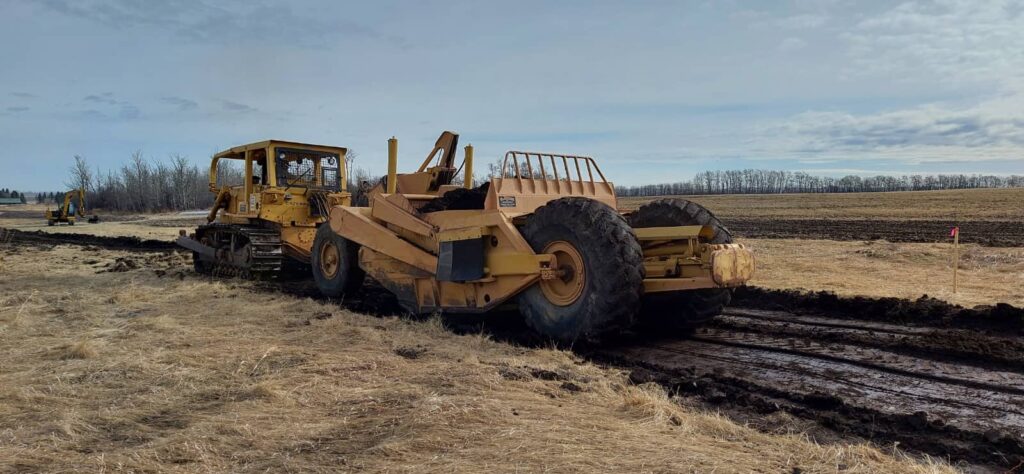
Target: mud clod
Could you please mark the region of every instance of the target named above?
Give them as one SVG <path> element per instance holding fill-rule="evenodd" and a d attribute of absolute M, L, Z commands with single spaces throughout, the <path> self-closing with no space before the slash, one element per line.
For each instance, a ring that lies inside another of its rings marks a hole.
<path fill-rule="evenodd" d="M 397 355 L 406 359 L 414 360 L 419 358 L 424 355 L 428 350 L 424 347 L 418 345 L 414 347 L 402 347 L 396 348 L 393 352 Z"/>
<path fill-rule="evenodd" d="M 113 272 L 126 272 L 138 269 L 140 265 L 136 260 L 126 257 L 118 257 L 114 262 L 106 266 L 106 268 L 97 272 L 98 273 Z"/>
<path fill-rule="evenodd" d="M 916 429 L 923 429 L 929 425 L 929 420 L 928 413 L 923 411 L 917 411 L 911 415 L 908 419 L 909 424 Z"/>
<path fill-rule="evenodd" d="M 583 387 L 573 382 L 565 381 L 560 386 L 561 389 L 566 391 L 575 393 L 584 391 Z"/>
<path fill-rule="evenodd" d="M 503 378 L 507 380 L 515 380 L 520 381 L 529 379 L 530 377 L 529 373 L 525 370 L 521 368 L 511 367 L 501 367 L 498 371 L 499 375 Z"/>

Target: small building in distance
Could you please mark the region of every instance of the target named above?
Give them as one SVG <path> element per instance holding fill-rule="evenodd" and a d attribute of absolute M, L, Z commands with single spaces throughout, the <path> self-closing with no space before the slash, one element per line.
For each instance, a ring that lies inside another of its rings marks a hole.
<path fill-rule="evenodd" d="M 0 198 L 0 206 L 13 205 L 19 205 L 23 204 L 23 203 L 20 197 L 16 197 L 18 198 Z"/>

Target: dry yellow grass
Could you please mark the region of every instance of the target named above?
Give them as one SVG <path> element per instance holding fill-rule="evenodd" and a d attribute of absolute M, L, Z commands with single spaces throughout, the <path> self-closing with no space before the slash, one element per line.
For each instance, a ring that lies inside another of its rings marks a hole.
<path fill-rule="evenodd" d="M 878 193 L 746 195 L 695 196 L 685 197 L 703 205 L 722 218 L 736 217 L 757 218 L 803 218 L 814 219 L 837 218 L 864 219 L 930 219 L 951 220 L 958 216 L 963 220 L 1024 220 L 1024 188 L 1012 189 L 989 189 Z M 655 198 L 622 198 L 619 206 L 626 209 L 634 209 Z"/>
<path fill-rule="evenodd" d="M 564 351 L 515 347 L 477 335 L 454 335 L 435 320 L 419 322 L 359 315 L 311 300 L 254 291 L 250 283 L 155 276 L 150 269 L 118 273 L 94 273 L 124 254 L 62 246 L 49 251 L 21 248 L 7 254 L 0 281 L 0 471 L 241 471 L 538 472 L 792 472 L 952 472 L 947 465 L 912 460 L 863 445 L 817 445 L 796 434 L 771 435 L 738 425 L 718 415 L 684 408 L 657 386 L 631 386 L 621 371 L 596 366 Z M 536 368 L 558 373 L 555 381 L 529 376 Z M 187 258 L 149 262 L 178 269 Z"/>
<path fill-rule="evenodd" d="M 832 291 L 842 295 L 860 295 L 878 297 L 918 298 L 924 294 L 964 306 L 989 305 L 1001 302 L 1024 307 L 1024 248 L 1001 248 L 961 245 L 960 289 L 955 295 L 952 291 L 952 249 L 950 244 L 916 243 L 893 243 L 882 241 L 843 242 L 824 240 L 772 239 L 742 239 L 757 255 L 757 271 L 751 284 L 768 288 L 820 290 Z"/>

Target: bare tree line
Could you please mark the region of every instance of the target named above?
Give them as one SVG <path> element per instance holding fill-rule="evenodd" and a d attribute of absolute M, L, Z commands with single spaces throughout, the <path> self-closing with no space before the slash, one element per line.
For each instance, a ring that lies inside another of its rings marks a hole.
<path fill-rule="evenodd" d="M 624 196 L 695 195 L 716 194 L 755 194 L 879 192 L 992 188 L 1009 188 L 1024 187 L 1024 176 L 965 175 L 961 174 L 878 176 L 865 177 L 850 175 L 839 178 L 811 175 L 807 173 L 756 169 L 701 171 L 691 181 L 633 186 L 616 186 L 617 195 Z"/>
<path fill-rule="evenodd" d="M 82 156 L 76 156 L 65 185 L 71 189 L 84 189 L 89 207 L 115 211 L 138 212 L 148 212 L 202 209 L 212 206 L 215 195 L 209 190 L 208 171 L 190 162 L 184 157 L 174 154 L 167 162 L 147 160 L 139 150 L 132 154 L 128 164 L 119 169 L 103 172 L 98 169 L 93 170 Z M 226 161 L 219 168 L 218 184 L 241 184 L 243 177 L 242 168 Z"/>
<path fill-rule="evenodd" d="M 65 185 L 70 189 L 85 189 L 88 207 L 113 211 L 134 212 L 156 212 L 207 209 L 213 205 L 215 194 L 209 190 L 209 170 L 191 163 L 185 156 L 173 155 L 166 161 L 146 159 L 140 150 L 131 154 L 128 164 L 114 170 L 103 171 L 91 168 L 85 158 L 76 155 Z M 221 160 L 218 164 L 217 187 L 242 184 L 244 177 L 244 170 L 241 163 L 229 160 Z M 375 184 L 380 178 L 352 164 L 357 153 L 350 151 L 346 163 L 349 189 L 356 193 L 360 190 L 358 183 L 364 182 Z"/>
<path fill-rule="evenodd" d="M 807 173 L 757 169 L 704 171 L 697 174 L 691 181 L 634 186 L 616 186 L 619 196 L 732 194 L 827 193 L 903 191 L 1024 187 L 1024 176 L 965 175 L 961 174 L 880 176 L 865 177 L 850 175 L 840 178 L 811 175 Z M 216 195 L 209 191 L 208 169 L 191 163 L 184 156 L 172 155 L 169 160 L 149 160 L 139 151 L 132 154 L 127 164 L 115 170 L 92 169 L 83 157 L 76 156 L 65 185 L 70 189 L 85 189 L 89 207 L 123 212 L 151 212 L 205 209 L 211 206 Z M 382 178 L 354 165 L 356 152 L 350 151 L 345 163 L 348 188 L 354 195 L 353 202 L 359 203 L 363 193 Z M 239 184 L 243 181 L 243 168 L 237 163 L 222 161 L 219 167 L 219 186 Z M 501 159 L 486 166 L 485 179 L 501 174 Z"/>

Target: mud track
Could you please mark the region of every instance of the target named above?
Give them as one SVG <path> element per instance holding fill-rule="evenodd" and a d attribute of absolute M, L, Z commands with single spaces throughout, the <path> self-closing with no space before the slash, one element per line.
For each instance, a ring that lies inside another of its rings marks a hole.
<path fill-rule="evenodd" d="M 841 241 L 886 240 L 892 242 L 946 242 L 951 228 L 957 224 L 953 221 L 916 220 L 817 219 L 724 218 L 724 223 L 737 236 L 751 238 L 781 238 L 837 240 Z M 997 247 L 1014 247 L 1024 245 L 1024 222 L 1014 221 L 960 221 L 962 242 Z"/>
<path fill-rule="evenodd" d="M 902 449 L 977 465 L 1005 468 L 1024 462 L 1024 368 L 1024 349 L 1016 338 L 982 334 L 977 332 L 808 316 L 752 309 L 728 309 L 724 315 L 689 338 L 641 339 L 594 351 L 591 357 L 629 370 L 635 383 L 655 382 L 681 394 L 695 397 L 727 413 L 752 412 L 761 416 L 781 411 L 811 421 L 841 434 L 855 436 L 885 445 L 896 443 Z"/>
<path fill-rule="evenodd" d="M 733 306 L 790 312 L 799 314 L 822 315 L 837 318 L 909 324 L 945 328 L 956 328 L 1003 332 L 1020 335 L 1024 333 L 1024 309 L 1001 303 L 991 306 L 980 306 L 973 308 L 966 308 L 924 295 L 916 300 L 894 298 L 842 297 L 830 292 L 804 292 L 792 290 L 778 290 L 755 287 L 742 287 L 735 290 L 732 302 Z"/>
<path fill-rule="evenodd" d="M 6 243 L 10 245 L 50 246 L 67 244 L 74 245 L 91 246 L 113 250 L 142 251 L 157 251 L 179 249 L 175 242 L 122 236 L 110 237 L 85 234 L 59 233 L 54 233 L 39 231 L 21 231 L 13 229 L 0 228 L 0 243 Z"/>

